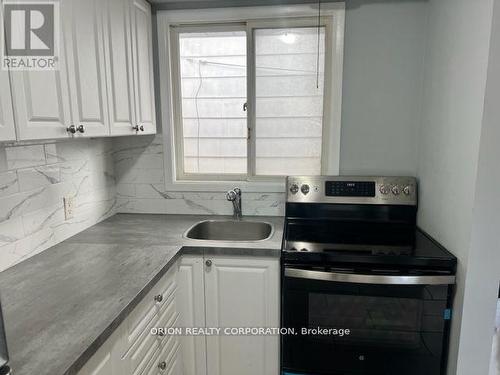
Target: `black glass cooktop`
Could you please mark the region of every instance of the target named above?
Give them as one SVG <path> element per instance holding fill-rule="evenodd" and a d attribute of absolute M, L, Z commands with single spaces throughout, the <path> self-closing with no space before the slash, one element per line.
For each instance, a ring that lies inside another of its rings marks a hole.
<path fill-rule="evenodd" d="M 414 266 L 436 268 L 441 268 L 454 272 L 456 267 L 456 258 L 427 234 L 418 229 L 413 229 L 410 236 L 408 230 L 390 235 L 386 232 L 379 237 L 371 238 L 371 241 L 364 242 L 360 241 L 334 241 L 332 231 L 325 242 L 311 241 L 311 238 L 307 237 L 308 241 L 299 240 L 294 236 L 303 231 L 304 227 L 299 230 L 288 228 L 286 234 L 291 236 L 284 239 L 283 248 L 283 259 L 285 263 L 295 263 L 300 264 L 307 263 L 319 265 L 337 264 L 372 264 L 392 266 Z M 363 236 L 358 237 L 343 233 L 340 237 L 344 240 L 348 237 L 351 240 L 362 240 Z"/>

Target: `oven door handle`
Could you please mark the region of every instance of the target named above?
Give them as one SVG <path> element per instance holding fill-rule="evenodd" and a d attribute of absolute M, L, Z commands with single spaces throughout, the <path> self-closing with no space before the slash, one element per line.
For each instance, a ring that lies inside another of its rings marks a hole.
<path fill-rule="evenodd" d="M 308 270 L 293 268 L 285 268 L 285 277 L 306 279 L 346 283 L 369 284 L 396 285 L 450 285 L 455 284 L 456 279 L 453 275 L 441 276 L 405 276 L 383 275 L 351 274 L 346 273 L 330 272 Z"/>

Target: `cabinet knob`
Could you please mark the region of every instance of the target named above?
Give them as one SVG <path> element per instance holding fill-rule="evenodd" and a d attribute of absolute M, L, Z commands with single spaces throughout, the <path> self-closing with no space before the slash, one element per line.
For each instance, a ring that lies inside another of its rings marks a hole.
<path fill-rule="evenodd" d="M 77 131 L 83 134 L 85 131 L 84 125 L 80 125 L 77 127 Z"/>
<path fill-rule="evenodd" d="M 158 302 L 162 302 L 163 298 L 163 295 L 159 294 L 160 295 L 156 295 L 154 298 L 155 301 Z"/>
<path fill-rule="evenodd" d="M 131 128 L 137 132 L 142 131 L 144 131 L 144 126 L 142 125 L 135 125 L 137 126 L 134 126 Z"/>
<path fill-rule="evenodd" d="M 206 264 L 207 267 L 211 267 L 212 265 L 212 261 L 210 260 L 206 260 L 205 264 Z"/>
<path fill-rule="evenodd" d="M 158 364 L 158 368 L 161 370 L 165 370 L 167 366 L 167 363 L 164 361 L 163 361 Z"/>
<path fill-rule="evenodd" d="M 77 131 L 77 127 L 74 125 L 70 125 L 70 126 L 66 128 L 66 130 L 68 133 L 75 134 Z"/>

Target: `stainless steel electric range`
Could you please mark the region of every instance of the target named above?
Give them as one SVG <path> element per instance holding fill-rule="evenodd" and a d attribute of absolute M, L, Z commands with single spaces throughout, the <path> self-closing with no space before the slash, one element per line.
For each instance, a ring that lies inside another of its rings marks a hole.
<path fill-rule="evenodd" d="M 455 282 L 456 258 L 431 238 L 416 227 L 417 199 L 417 181 L 410 177 L 288 177 L 287 185 L 286 217 L 282 253 L 282 327 L 293 329 L 293 334 L 282 335 L 282 374 L 381 375 L 435 375 L 444 374 L 446 364 L 453 286 Z"/>

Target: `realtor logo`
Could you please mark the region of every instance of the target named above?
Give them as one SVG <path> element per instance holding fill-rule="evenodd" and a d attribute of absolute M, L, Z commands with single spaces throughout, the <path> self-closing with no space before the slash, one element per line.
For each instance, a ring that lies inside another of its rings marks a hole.
<path fill-rule="evenodd" d="M 59 37 L 59 3 L 55 1 L 39 1 L 5 0 L 3 7 L 3 30 L 5 34 L 2 40 L 2 69 L 7 70 L 53 70 L 57 69 Z"/>

